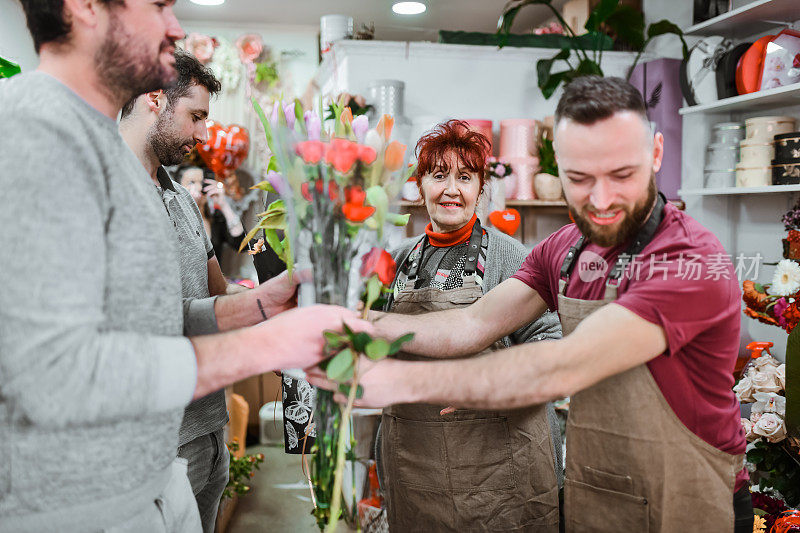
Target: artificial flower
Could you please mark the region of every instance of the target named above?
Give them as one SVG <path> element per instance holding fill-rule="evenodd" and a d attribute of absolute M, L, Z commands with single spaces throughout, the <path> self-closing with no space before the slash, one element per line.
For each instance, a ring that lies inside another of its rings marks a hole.
<path fill-rule="evenodd" d="M 786 320 L 783 314 L 789 307 L 789 302 L 783 297 L 778 299 L 775 303 L 773 307 L 773 311 L 778 322 L 781 327 L 786 327 Z"/>
<path fill-rule="evenodd" d="M 396 141 L 392 141 L 387 147 L 384 156 L 384 164 L 387 170 L 391 172 L 400 169 L 402 166 L 404 154 L 405 154 L 406 146 Z"/>
<path fill-rule="evenodd" d="M 360 115 L 353 118 L 352 123 L 352 129 L 357 141 L 361 144 L 364 144 L 366 135 L 369 127 L 368 119 L 366 115 Z"/>
<path fill-rule="evenodd" d="M 377 133 L 384 139 L 382 140 L 388 141 L 391 136 L 392 131 L 394 123 L 394 118 L 390 115 L 384 114 L 377 124 L 376 129 Z"/>
<path fill-rule="evenodd" d="M 321 120 L 319 116 L 312 111 L 305 111 L 304 115 L 304 119 L 306 127 L 308 140 L 313 141 L 319 141 L 321 132 Z"/>
<path fill-rule="evenodd" d="M 768 298 L 767 294 L 756 289 L 755 284 L 752 280 L 745 280 L 742 285 L 743 287 L 743 300 L 749 309 L 756 311 L 764 311 L 766 307 Z"/>
<path fill-rule="evenodd" d="M 499 177 L 504 177 L 506 172 L 505 165 L 501 164 L 498 164 L 494 169 L 494 173 Z"/>
<path fill-rule="evenodd" d="M 244 34 L 235 41 L 235 45 L 239 53 L 239 57 L 243 63 L 251 63 L 260 56 L 263 50 L 263 42 L 260 36 L 256 34 Z"/>
<path fill-rule="evenodd" d="M 786 435 L 786 429 L 784 421 L 780 416 L 774 413 L 764 413 L 753 426 L 753 433 L 762 437 L 766 438 L 769 442 L 776 443 L 785 439 Z"/>
<path fill-rule="evenodd" d="M 396 272 L 396 264 L 391 255 L 384 249 L 378 247 L 374 247 L 362 257 L 362 265 L 360 271 L 361 276 L 365 278 L 369 277 L 376 274 L 383 285 L 389 286 L 394 279 Z"/>
<path fill-rule="evenodd" d="M 764 413 L 769 412 L 777 414 L 781 416 L 785 416 L 786 406 L 786 398 L 776 393 L 757 392 L 752 395 L 756 401 L 751 408 L 751 413 Z"/>
<path fill-rule="evenodd" d="M 184 44 L 185 49 L 202 63 L 205 64 L 212 58 L 216 44 L 214 39 L 209 36 L 197 33 L 190 33 L 186 38 Z"/>
<path fill-rule="evenodd" d="M 343 174 L 348 173 L 358 158 L 358 145 L 348 140 L 335 138 L 331 140 L 330 146 L 325 156 L 325 160 L 330 164 L 338 171 Z"/>
<path fill-rule="evenodd" d="M 789 259 L 782 259 L 778 264 L 772 281 L 771 290 L 773 294 L 783 296 L 789 296 L 795 294 L 800 288 L 800 265 L 794 261 Z"/>
<path fill-rule="evenodd" d="M 753 529 L 753 533 L 764 533 L 766 530 L 766 520 L 762 517 L 758 515 L 754 515 Z"/>
<path fill-rule="evenodd" d="M 753 394 L 753 384 L 750 375 L 744 375 L 735 386 L 734 384 L 733 390 L 740 402 L 749 403 L 754 401 Z"/>

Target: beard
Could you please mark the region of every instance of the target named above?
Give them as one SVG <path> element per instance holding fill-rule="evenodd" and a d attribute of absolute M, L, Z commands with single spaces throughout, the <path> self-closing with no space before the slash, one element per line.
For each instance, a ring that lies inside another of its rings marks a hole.
<path fill-rule="evenodd" d="M 165 88 L 178 77 L 174 66 L 164 66 L 160 61 L 160 54 L 174 46 L 171 40 L 165 39 L 159 47 L 158 53 L 153 57 L 146 44 L 139 38 L 128 33 L 124 24 L 116 12 L 116 8 L 109 6 L 109 27 L 101 45 L 94 57 L 95 67 L 99 78 L 105 85 L 110 95 L 119 101 L 125 102 L 140 94 Z"/>
<path fill-rule="evenodd" d="M 592 242 L 602 247 L 611 247 L 625 243 L 633 237 L 646 221 L 654 205 L 657 192 L 655 177 L 653 172 L 648 188 L 646 197 L 636 202 L 632 208 L 624 206 L 611 206 L 611 208 L 618 208 L 624 210 L 624 216 L 621 221 L 616 224 L 616 229 L 612 226 L 598 226 L 589 219 L 586 205 L 579 214 L 570 204 L 569 212 L 580 232 Z"/>
<path fill-rule="evenodd" d="M 172 131 L 173 108 L 167 103 L 167 107 L 161 115 L 160 115 L 148 134 L 148 143 L 162 165 L 168 166 L 182 164 L 186 154 L 183 149 L 184 146 L 194 146 L 194 138 L 184 139 Z"/>

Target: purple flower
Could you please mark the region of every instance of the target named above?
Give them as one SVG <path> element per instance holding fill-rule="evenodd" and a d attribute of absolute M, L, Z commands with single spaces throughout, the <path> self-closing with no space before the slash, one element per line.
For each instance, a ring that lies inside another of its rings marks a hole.
<path fill-rule="evenodd" d="M 293 129 L 295 124 L 296 118 L 294 110 L 295 106 L 294 102 L 290 102 L 283 107 L 287 125 L 289 129 Z"/>
<path fill-rule="evenodd" d="M 316 141 L 320 140 L 321 125 L 321 121 L 319 116 L 312 111 L 305 111 L 304 116 L 304 120 L 306 125 L 307 133 L 308 140 L 312 140 Z"/>
<path fill-rule="evenodd" d="M 781 327 L 784 327 L 786 324 L 786 320 L 782 314 L 788 309 L 789 305 L 785 298 L 779 298 L 775 303 L 773 307 L 773 311 L 778 322 Z"/>
<path fill-rule="evenodd" d="M 363 144 L 367 131 L 369 127 L 368 119 L 366 115 L 359 115 L 354 118 L 352 122 L 352 128 L 355 135 L 358 143 Z"/>
<path fill-rule="evenodd" d="M 280 103 L 279 101 L 275 101 L 270 115 L 269 120 L 271 126 L 277 126 L 278 122 L 278 110 L 280 107 Z"/>
<path fill-rule="evenodd" d="M 271 169 L 267 174 L 265 179 L 269 182 L 278 194 L 283 197 L 289 190 L 288 184 L 286 180 L 282 174 L 278 173 Z"/>

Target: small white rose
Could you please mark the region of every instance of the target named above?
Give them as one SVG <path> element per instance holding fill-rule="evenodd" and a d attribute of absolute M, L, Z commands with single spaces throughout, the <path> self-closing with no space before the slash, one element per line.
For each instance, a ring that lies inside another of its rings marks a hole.
<path fill-rule="evenodd" d="M 741 422 L 746 438 L 749 442 L 754 436 L 752 431 L 754 425 L 751 420 L 745 418 L 741 418 Z"/>
<path fill-rule="evenodd" d="M 786 386 L 785 375 L 785 364 L 780 364 L 776 370 L 776 378 L 777 382 L 781 389 L 785 390 Z"/>
<path fill-rule="evenodd" d="M 752 395 L 754 391 L 751 375 L 749 374 L 742 377 L 739 382 L 732 388 L 740 402 L 747 403 L 755 401 Z"/>
<path fill-rule="evenodd" d="M 769 442 L 776 443 L 782 441 L 786 436 L 786 428 L 783 418 L 774 413 L 764 413 L 755 424 L 753 428 L 753 433 L 759 436 L 765 437 Z"/>
<path fill-rule="evenodd" d="M 750 420 L 755 424 L 763 414 L 762 412 L 751 412 Z"/>
<path fill-rule="evenodd" d="M 777 368 L 772 366 L 765 366 L 761 369 L 756 371 L 750 376 L 754 393 L 757 392 L 762 392 L 775 393 L 781 390 L 781 386 L 778 384 L 777 373 Z"/>
<path fill-rule="evenodd" d="M 774 367 L 778 367 L 781 363 L 776 359 L 770 355 L 764 354 L 757 358 L 753 359 L 753 364 L 752 366 L 758 370 L 760 370 L 768 366 Z"/>

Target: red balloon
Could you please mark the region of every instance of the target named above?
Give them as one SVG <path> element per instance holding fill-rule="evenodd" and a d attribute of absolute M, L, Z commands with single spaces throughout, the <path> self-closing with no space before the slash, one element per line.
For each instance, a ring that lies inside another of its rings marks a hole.
<path fill-rule="evenodd" d="M 800 511 L 796 510 L 788 510 L 783 512 L 775 522 L 771 530 L 771 533 L 784 533 L 800 531 Z"/>
<path fill-rule="evenodd" d="M 208 140 L 203 144 L 198 145 L 198 153 L 209 168 L 220 178 L 239 167 L 245 160 L 249 152 L 249 135 L 247 129 L 241 126 L 233 125 L 225 127 L 214 121 L 208 121 Z"/>

